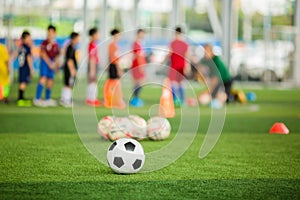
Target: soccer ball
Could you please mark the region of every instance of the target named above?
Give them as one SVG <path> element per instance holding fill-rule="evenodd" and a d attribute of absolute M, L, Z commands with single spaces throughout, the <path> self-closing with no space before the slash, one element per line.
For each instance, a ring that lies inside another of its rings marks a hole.
<path fill-rule="evenodd" d="M 108 129 L 108 135 L 109 139 L 113 141 L 123 138 L 130 138 L 132 137 L 133 127 L 131 122 L 128 118 L 124 117 L 120 117 L 118 118 L 114 118 L 113 122 L 109 128 Z"/>
<path fill-rule="evenodd" d="M 208 91 L 203 91 L 205 92 L 200 93 L 198 97 L 198 100 L 201 105 L 207 105 L 209 104 L 211 100 L 211 96 Z"/>
<path fill-rule="evenodd" d="M 107 140 L 109 139 L 109 135 L 108 133 L 109 129 L 112 124 L 114 120 L 115 119 L 111 116 L 106 116 L 102 118 L 98 123 L 97 129 L 99 134 L 100 134 L 102 138 Z"/>
<path fill-rule="evenodd" d="M 253 92 L 250 92 L 246 93 L 247 100 L 251 101 L 255 101 L 256 99 L 256 94 Z"/>
<path fill-rule="evenodd" d="M 141 140 L 147 137 L 147 124 L 145 120 L 139 116 L 135 115 L 129 115 L 128 117 L 132 124 L 133 130 L 132 134 L 133 138 L 140 140 Z"/>
<path fill-rule="evenodd" d="M 110 167 L 113 171 L 117 173 L 128 174 L 135 173 L 139 172 L 142 168 L 145 162 L 145 156 L 143 148 L 141 144 L 137 141 L 133 139 L 126 138 L 122 138 L 113 142 L 109 148 L 107 154 L 107 160 Z"/>
<path fill-rule="evenodd" d="M 166 118 L 160 117 L 153 117 L 149 119 L 147 123 L 147 134 L 150 139 L 155 140 L 163 140 L 169 137 L 171 131 L 171 127 L 169 122 Z"/>

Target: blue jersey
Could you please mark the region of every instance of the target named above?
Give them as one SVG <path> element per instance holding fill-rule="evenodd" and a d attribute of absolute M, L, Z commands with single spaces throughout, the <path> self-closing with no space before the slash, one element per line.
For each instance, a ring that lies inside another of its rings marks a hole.
<path fill-rule="evenodd" d="M 21 47 L 21 48 L 18 55 L 19 70 L 19 83 L 29 83 L 31 78 L 30 75 L 30 70 L 27 57 L 29 56 L 27 55 L 31 55 L 31 50 L 29 46 L 25 44 L 24 43 Z"/>
<path fill-rule="evenodd" d="M 29 66 L 27 58 L 28 55 L 31 55 L 31 49 L 28 45 L 24 44 L 23 44 L 19 52 L 18 57 L 19 68 L 25 67 L 23 68 L 29 68 Z"/>

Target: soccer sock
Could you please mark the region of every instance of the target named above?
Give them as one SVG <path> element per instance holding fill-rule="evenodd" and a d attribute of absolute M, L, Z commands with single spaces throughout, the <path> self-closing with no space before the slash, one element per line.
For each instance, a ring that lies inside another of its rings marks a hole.
<path fill-rule="evenodd" d="M 71 103 L 72 95 L 72 89 L 67 87 L 65 89 L 65 100 L 67 103 Z"/>
<path fill-rule="evenodd" d="M 47 88 L 45 92 L 45 99 L 48 100 L 51 98 L 51 92 L 52 92 L 51 88 Z"/>
<path fill-rule="evenodd" d="M 136 84 L 134 88 L 134 96 L 137 97 L 138 97 L 141 90 L 141 86 L 137 84 Z"/>
<path fill-rule="evenodd" d="M 40 83 L 39 83 L 37 87 L 36 94 L 36 99 L 39 99 L 37 100 L 41 99 L 41 97 L 43 89 L 44 86 Z"/>
<path fill-rule="evenodd" d="M 184 89 L 181 84 L 178 89 L 179 93 L 180 101 L 183 103 L 185 99 Z"/>
<path fill-rule="evenodd" d="M 175 87 L 172 83 L 171 90 L 172 88 L 173 100 L 175 101 L 176 98 L 177 100 L 176 89 Z"/>
<path fill-rule="evenodd" d="M 19 98 L 17 99 L 22 100 L 24 99 L 24 90 L 19 89 Z"/>
<path fill-rule="evenodd" d="M 93 101 L 97 99 L 98 95 L 98 88 L 96 83 L 90 83 L 87 88 L 87 96 L 86 96 L 88 100 L 92 100 Z"/>
<path fill-rule="evenodd" d="M 61 101 L 65 101 L 65 87 L 63 87 L 61 91 Z"/>

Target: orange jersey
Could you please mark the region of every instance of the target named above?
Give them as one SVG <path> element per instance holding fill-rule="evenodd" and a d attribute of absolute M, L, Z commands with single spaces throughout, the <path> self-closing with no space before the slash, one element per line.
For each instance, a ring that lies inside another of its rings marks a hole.
<path fill-rule="evenodd" d="M 109 56 L 109 60 L 111 64 L 118 64 L 119 58 L 119 49 L 116 42 L 113 42 L 109 44 L 109 48 L 108 50 Z"/>

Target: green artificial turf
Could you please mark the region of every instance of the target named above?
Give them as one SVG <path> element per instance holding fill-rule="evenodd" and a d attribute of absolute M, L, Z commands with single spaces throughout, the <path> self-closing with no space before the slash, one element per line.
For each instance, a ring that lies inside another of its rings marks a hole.
<path fill-rule="evenodd" d="M 71 109 L 66 109 L 61 107 L 51 108 L 17 108 L 14 102 L 17 91 L 16 84 L 12 89 L 11 105 L 0 104 L 0 199 L 204 199 L 300 199 L 300 191 L 300 90 L 283 90 L 267 89 L 253 90 L 257 96 L 257 101 L 243 105 L 236 104 L 227 106 L 227 113 L 224 128 L 217 144 L 210 154 L 203 159 L 198 159 L 199 151 L 211 118 L 210 109 L 204 106 L 200 106 L 200 124 L 197 135 L 189 149 L 177 160 L 169 166 L 158 171 L 131 175 L 116 175 L 106 166 L 102 164 L 86 150 L 79 137 L 76 130 Z M 157 103 L 161 90 L 157 87 L 145 87 L 142 95 L 146 103 L 146 107 L 139 109 L 130 109 L 131 113 L 138 114 L 149 119 L 148 112 L 151 104 Z M 180 123 L 180 113 L 175 118 L 170 120 L 173 129 L 171 137 L 167 140 L 162 142 L 156 142 L 147 140 L 141 142 L 146 152 L 157 150 L 169 143 L 174 136 Z M 291 131 L 290 135 L 269 135 L 268 131 L 272 124 L 278 121 L 284 122 Z M 112 111 L 97 107 L 96 112 L 99 119 Z M 35 83 L 30 85 L 26 94 L 29 98 L 34 96 Z M 60 87 L 57 83 L 53 96 L 58 99 L 60 92 Z M 191 111 L 191 124 L 193 116 L 198 114 Z M 202 90 L 196 86 L 196 92 Z"/>

